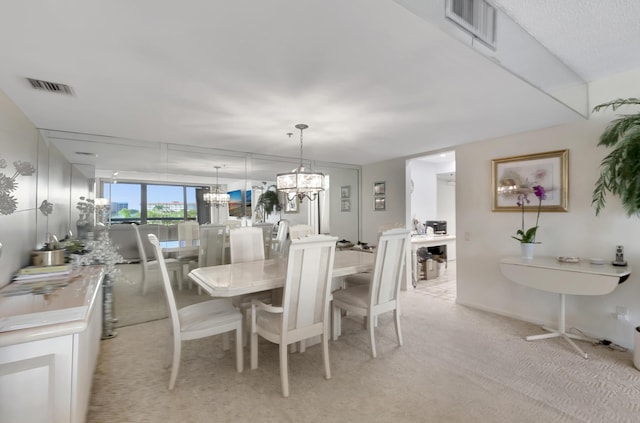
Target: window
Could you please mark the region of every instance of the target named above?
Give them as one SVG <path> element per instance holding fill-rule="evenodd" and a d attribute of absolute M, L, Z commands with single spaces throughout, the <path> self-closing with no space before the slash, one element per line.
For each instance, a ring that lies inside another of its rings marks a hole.
<path fill-rule="evenodd" d="M 111 183 L 103 182 L 102 187 L 103 196 L 110 199 L 111 207 L 110 219 L 114 223 L 119 222 L 156 223 L 169 225 L 184 220 L 197 220 L 196 186 L 162 185 L 138 183 Z"/>

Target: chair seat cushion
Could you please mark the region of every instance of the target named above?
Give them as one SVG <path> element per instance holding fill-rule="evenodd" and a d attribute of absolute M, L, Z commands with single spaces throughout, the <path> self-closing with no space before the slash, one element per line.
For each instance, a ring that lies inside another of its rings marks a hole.
<path fill-rule="evenodd" d="M 368 272 L 360 273 L 348 276 L 344 278 L 346 286 L 361 285 L 369 285 L 371 282 L 372 273 Z"/>
<path fill-rule="evenodd" d="M 211 326 L 213 322 L 218 325 L 242 320 L 242 314 L 227 299 L 217 299 L 194 304 L 180 309 L 179 308 L 178 313 L 182 332 L 188 332 L 202 330 L 206 329 Z"/>
<path fill-rule="evenodd" d="M 272 313 L 261 310 L 258 310 L 256 318 L 258 326 L 264 329 L 269 332 L 273 333 L 280 334 L 282 322 L 281 324 L 282 313 Z"/>
<path fill-rule="evenodd" d="M 367 308 L 369 304 L 369 285 L 358 285 L 333 292 L 333 301 L 339 301 L 343 303 L 362 308 Z"/>

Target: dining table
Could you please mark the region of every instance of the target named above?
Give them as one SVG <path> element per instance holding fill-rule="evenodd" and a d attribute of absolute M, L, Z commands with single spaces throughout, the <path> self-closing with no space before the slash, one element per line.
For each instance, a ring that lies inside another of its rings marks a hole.
<path fill-rule="evenodd" d="M 231 297 L 274 289 L 283 287 L 287 268 L 287 259 L 283 257 L 278 258 L 197 268 L 190 271 L 188 276 L 210 295 L 216 297 Z M 334 260 L 333 279 L 339 281 L 341 277 L 359 273 L 373 270 L 374 255 L 364 251 L 347 250 L 349 251 L 336 251 Z"/>
<path fill-rule="evenodd" d="M 197 268 L 190 271 L 188 276 L 210 295 L 216 297 L 230 297 L 275 289 L 283 287 L 286 275 L 287 265 L 286 256 L 272 259 Z M 373 269 L 375 255 L 369 252 L 353 250 L 335 251 L 335 253 L 331 292 L 342 286 L 343 277 L 358 273 L 372 271 Z M 334 340 L 340 335 L 340 325 L 334 325 Z"/>

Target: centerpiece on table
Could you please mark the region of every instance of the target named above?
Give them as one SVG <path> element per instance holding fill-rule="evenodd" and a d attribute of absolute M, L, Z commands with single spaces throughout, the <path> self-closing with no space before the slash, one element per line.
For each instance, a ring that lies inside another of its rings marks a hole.
<path fill-rule="evenodd" d="M 517 197 L 517 206 L 521 208 L 521 213 L 522 217 L 521 222 L 521 229 L 517 229 L 517 236 L 511 236 L 521 243 L 521 257 L 524 259 L 532 259 L 533 257 L 535 244 L 540 243 L 536 241 L 536 235 L 537 233 L 542 200 L 546 199 L 546 194 L 544 189 L 541 185 L 537 185 L 531 188 L 531 191 L 521 192 Z M 538 199 L 538 205 L 535 226 L 525 230 L 525 220 L 524 216 L 526 204 L 530 204 L 530 201 L 528 197 L 532 192 Z"/>

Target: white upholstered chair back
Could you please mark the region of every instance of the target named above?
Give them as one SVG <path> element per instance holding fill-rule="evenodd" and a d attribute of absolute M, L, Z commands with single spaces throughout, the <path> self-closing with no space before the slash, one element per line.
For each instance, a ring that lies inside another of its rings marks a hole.
<path fill-rule="evenodd" d="M 252 226 L 262 229 L 263 233 L 264 249 L 265 255 L 265 259 L 271 258 L 270 257 L 271 244 L 273 228 L 274 225 L 271 223 L 256 223 Z"/>
<path fill-rule="evenodd" d="M 198 260 L 198 267 L 215 266 L 225 264 L 225 249 L 226 229 L 226 225 L 218 225 L 207 224 L 199 226 L 200 234 L 199 236 L 200 242 Z"/>
<path fill-rule="evenodd" d="M 231 229 L 229 234 L 230 252 L 231 263 L 237 263 L 250 261 L 265 260 L 264 248 L 263 233 L 262 228 L 254 227 L 241 227 L 239 228 Z"/>
<path fill-rule="evenodd" d="M 297 224 L 289 227 L 289 237 L 291 240 L 304 238 L 313 234 L 314 230 L 312 226 L 303 224 Z"/>

